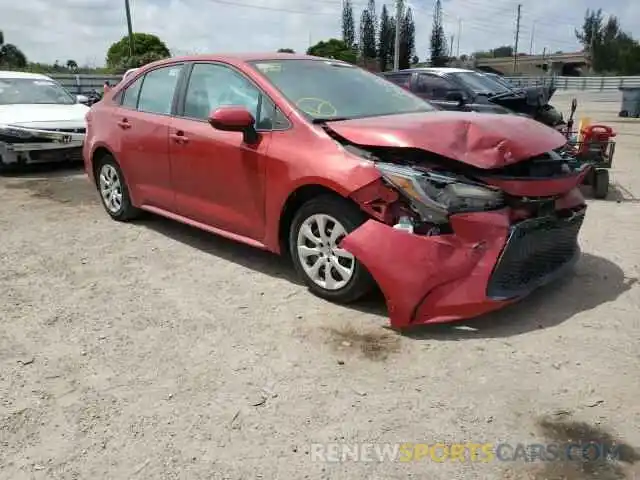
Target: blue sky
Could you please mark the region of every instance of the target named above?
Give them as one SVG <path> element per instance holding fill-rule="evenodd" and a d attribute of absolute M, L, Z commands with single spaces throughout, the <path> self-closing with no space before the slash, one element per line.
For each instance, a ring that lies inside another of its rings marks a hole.
<path fill-rule="evenodd" d="M 300 52 L 319 40 L 340 35 L 341 0 L 132 0 L 134 30 L 158 34 L 175 54 L 244 51 L 271 51 L 286 46 Z M 7 42 L 17 44 L 32 61 L 52 62 L 73 59 L 82 64 L 103 65 L 107 47 L 127 33 L 123 0 L 3 0 L 0 24 Z M 533 52 L 542 53 L 543 49 L 571 51 L 580 49 L 573 32 L 575 27 L 580 25 L 586 9 L 599 6 L 592 0 L 443 0 L 446 35 L 454 35 L 454 54 L 458 49 L 458 34 L 460 26 L 459 51 L 465 53 L 506 44 L 513 44 L 517 3 L 522 3 L 520 51 L 529 52 L 533 36 Z M 417 54 L 422 58 L 427 58 L 434 0 L 411 0 L 417 32 Z M 640 0 L 608 0 L 603 11 L 618 16 L 626 30 L 640 38 Z M 355 0 L 356 18 L 367 0 Z M 379 0 L 377 4 L 378 12 L 383 3 Z M 388 0 L 387 5 L 392 8 L 392 0 Z"/>

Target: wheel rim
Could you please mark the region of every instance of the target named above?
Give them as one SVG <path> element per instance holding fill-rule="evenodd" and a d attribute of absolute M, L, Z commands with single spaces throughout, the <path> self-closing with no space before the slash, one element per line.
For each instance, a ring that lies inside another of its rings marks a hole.
<path fill-rule="evenodd" d="M 300 226 L 297 237 L 297 251 L 300 263 L 305 273 L 315 284 L 324 289 L 334 291 L 345 287 L 352 278 L 355 270 L 355 259 L 353 255 L 339 247 L 339 243 L 347 234 L 346 230 L 343 225 L 334 218 L 325 214 L 316 214 L 307 218 Z"/>
<path fill-rule="evenodd" d="M 106 164 L 101 167 L 99 178 L 99 186 L 102 199 L 104 204 L 108 211 L 115 214 L 122 208 L 122 184 L 117 171 L 111 164 Z"/>

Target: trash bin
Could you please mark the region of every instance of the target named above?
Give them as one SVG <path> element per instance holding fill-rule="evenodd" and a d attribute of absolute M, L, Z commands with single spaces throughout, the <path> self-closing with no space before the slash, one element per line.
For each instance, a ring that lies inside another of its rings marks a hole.
<path fill-rule="evenodd" d="M 632 117 L 636 118 L 640 117 L 640 87 L 618 87 L 622 92 L 622 102 L 621 109 L 619 113 L 619 117 Z"/>

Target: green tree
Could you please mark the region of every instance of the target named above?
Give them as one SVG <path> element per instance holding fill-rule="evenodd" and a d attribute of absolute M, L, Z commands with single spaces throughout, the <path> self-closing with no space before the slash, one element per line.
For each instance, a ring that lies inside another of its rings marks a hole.
<path fill-rule="evenodd" d="M 376 37 L 374 18 L 368 8 L 366 8 L 362 11 L 360 23 L 360 36 L 359 43 L 361 55 L 366 59 L 377 58 Z"/>
<path fill-rule="evenodd" d="M 293 54 L 296 52 L 293 49 L 289 48 L 281 48 L 276 52 L 281 53 L 288 53 Z"/>
<path fill-rule="evenodd" d="M 634 75 L 640 72 L 640 45 L 632 36 L 621 30 L 618 18 L 614 16 L 603 17 L 601 10 L 586 10 L 584 21 L 581 29 L 575 31 L 577 39 L 582 43 L 584 48 L 590 55 L 593 70 L 600 73 L 616 73 L 624 75 Z"/>
<path fill-rule="evenodd" d="M 401 23 L 401 33 L 399 59 L 399 69 L 405 69 L 410 68 L 415 50 L 415 24 L 414 22 L 411 8 L 407 8 L 405 15 Z"/>
<path fill-rule="evenodd" d="M 68 61 L 67 59 L 66 65 L 67 69 L 72 70 L 76 70 L 78 69 L 78 65 L 76 61 L 75 60 L 69 59 Z"/>
<path fill-rule="evenodd" d="M 307 54 L 315 56 L 335 59 L 356 64 L 356 55 L 355 51 L 348 47 L 344 41 L 335 38 L 325 41 L 321 41 L 307 49 Z"/>
<path fill-rule="evenodd" d="M 447 48 L 446 40 L 443 25 L 443 20 L 441 0 L 436 0 L 434 11 L 434 17 L 430 43 L 431 55 L 431 66 L 436 67 L 441 67 L 446 65 L 448 61 Z"/>
<path fill-rule="evenodd" d="M 353 6 L 351 0 L 345 0 L 342 13 L 342 40 L 350 49 L 354 49 L 355 41 L 355 24 L 353 14 Z"/>
<path fill-rule="evenodd" d="M 383 5 L 380 18 L 378 37 L 378 53 L 379 67 L 382 72 L 386 71 L 389 66 L 393 64 L 394 36 L 394 27 L 389 16 L 386 5 Z"/>
<path fill-rule="evenodd" d="M 14 44 L 4 43 L 4 36 L 2 31 L 0 31 L 0 67 L 11 68 L 17 68 L 22 69 L 27 66 L 27 59 L 24 53 L 16 46 Z"/>
<path fill-rule="evenodd" d="M 160 40 L 156 35 L 144 33 L 133 33 L 134 47 L 133 58 L 131 58 L 129 47 L 129 37 L 125 36 L 120 40 L 111 45 L 107 52 L 106 63 L 110 68 L 121 69 L 125 66 L 129 68 L 136 68 L 152 61 L 170 57 L 170 52 L 165 43 Z"/>

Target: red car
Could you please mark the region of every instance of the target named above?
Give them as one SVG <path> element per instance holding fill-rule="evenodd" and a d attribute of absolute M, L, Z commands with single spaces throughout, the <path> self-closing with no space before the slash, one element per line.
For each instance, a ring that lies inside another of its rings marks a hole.
<path fill-rule="evenodd" d="M 437 111 L 430 104 L 386 80 L 347 63 L 329 59 L 288 54 L 197 56 L 169 59 L 144 66 L 114 88 L 90 110 L 84 152 L 86 172 L 98 188 L 106 211 L 116 221 L 129 221 L 145 210 L 269 251 L 290 255 L 298 273 L 314 293 L 331 301 L 352 302 L 378 286 L 386 298 L 391 324 L 396 328 L 472 317 L 503 307 L 562 274 L 578 259 L 578 239 L 586 204 L 578 188 L 589 167 L 575 167 L 562 153 L 565 137 L 542 124 L 519 116 Z"/>

